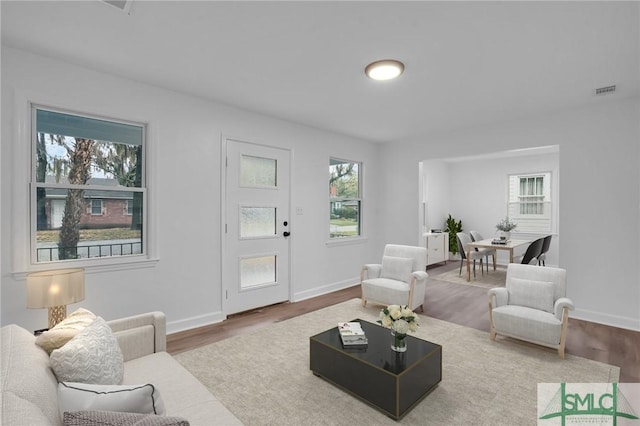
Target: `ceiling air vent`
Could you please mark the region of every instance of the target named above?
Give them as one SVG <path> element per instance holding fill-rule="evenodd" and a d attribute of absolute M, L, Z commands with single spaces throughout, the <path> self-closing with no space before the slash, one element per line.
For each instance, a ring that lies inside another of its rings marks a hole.
<path fill-rule="evenodd" d="M 128 14 L 130 13 L 131 3 L 132 5 L 133 0 L 101 0 L 104 2 L 119 9 Z"/>
<path fill-rule="evenodd" d="M 597 87 L 594 91 L 594 95 L 597 96 L 602 96 L 607 95 L 614 94 L 616 90 L 616 85 L 611 85 L 613 86 L 609 86 L 598 88 Z"/>

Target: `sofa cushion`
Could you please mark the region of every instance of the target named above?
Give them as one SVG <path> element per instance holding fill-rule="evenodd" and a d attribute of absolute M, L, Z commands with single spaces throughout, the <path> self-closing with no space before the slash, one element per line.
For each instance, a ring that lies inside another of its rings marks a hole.
<path fill-rule="evenodd" d="M 95 320 L 96 315 L 89 311 L 83 308 L 79 308 L 51 329 L 39 335 L 35 340 L 36 344 L 44 349 L 49 353 L 56 349 L 60 348 Z"/>
<path fill-rule="evenodd" d="M 131 413 L 104 411 L 79 411 L 75 412 L 65 412 L 63 421 L 64 426 L 189 426 L 189 422 L 185 419 L 177 417 L 170 417 L 148 414 Z"/>
<path fill-rule="evenodd" d="M 242 424 L 226 407 L 214 397 L 208 389 L 170 355 L 165 352 L 159 352 L 132 360 L 125 363 L 124 384 L 149 382 L 157 387 L 162 395 L 166 410 L 166 415 L 184 417 L 193 425 L 211 425 L 211 419 L 215 419 L 215 424 L 229 426 Z"/>
<path fill-rule="evenodd" d="M 146 414 L 165 414 L 164 403 L 157 388 L 151 384 L 129 385 L 102 385 L 66 382 L 61 382 L 58 386 L 58 403 L 61 416 L 65 412 L 95 410 L 126 412 Z"/>
<path fill-rule="evenodd" d="M 121 383 L 123 376 L 123 356 L 117 341 L 110 328 L 101 317 L 97 317 L 94 321 L 62 347 L 53 351 L 50 357 L 52 369 L 59 381 L 75 382 L 112 385 Z"/>
<path fill-rule="evenodd" d="M 2 419 L 1 424 L 48 424 L 38 419 L 53 419 L 51 424 L 60 424 L 56 395 L 57 381 L 49 366 L 49 357 L 45 351 L 35 344 L 35 338 L 32 333 L 16 325 L 12 324 L 2 327 L 1 334 L 0 370 L 2 398 Z"/>
<path fill-rule="evenodd" d="M 554 284 L 550 282 L 538 281 L 516 278 L 511 278 L 507 287 L 509 292 L 509 304 L 522 306 L 545 311 L 553 314 L 554 300 Z"/>
<path fill-rule="evenodd" d="M 412 273 L 413 259 L 407 258 L 388 256 L 383 256 L 382 265 L 381 277 L 406 282 L 408 282 Z"/>

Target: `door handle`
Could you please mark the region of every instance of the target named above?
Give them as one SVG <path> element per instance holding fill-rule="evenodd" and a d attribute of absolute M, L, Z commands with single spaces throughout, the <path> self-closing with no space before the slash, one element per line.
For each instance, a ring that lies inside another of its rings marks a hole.
<path fill-rule="evenodd" d="M 290 232 L 286 231 L 284 231 L 283 234 L 284 237 L 288 237 L 290 236 Z"/>

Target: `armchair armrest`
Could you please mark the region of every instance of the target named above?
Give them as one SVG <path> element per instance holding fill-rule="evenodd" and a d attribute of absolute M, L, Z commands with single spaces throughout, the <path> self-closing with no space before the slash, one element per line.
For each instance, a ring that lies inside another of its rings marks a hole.
<path fill-rule="evenodd" d="M 364 279 L 373 278 L 379 278 L 381 274 L 382 266 L 381 264 L 366 264 L 362 267 L 361 274 L 361 283 Z"/>
<path fill-rule="evenodd" d="M 574 309 L 574 305 L 570 298 L 562 297 L 557 299 L 554 305 L 554 315 L 558 320 L 562 321 L 563 317 L 563 312 L 566 307 L 569 311 Z"/>
<path fill-rule="evenodd" d="M 499 287 L 488 290 L 489 301 L 489 305 L 493 308 L 509 304 L 508 303 L 508 291 L 506 288 Z M 494 302 L 495 299 L 495 304 Z"/>
<path fill-rule="evenodd" d="M 422 281 L 427 279 L 428 278 L 428 274 L 424 271 L 414 271 L 411 275 L 411 277 L 416 279 L 416 281 Z"/>
<path fill-rule="evenodd" d="M 164 313 L 160 312 L 150 312 L 129 317 L 113 320 L 107 322 L 111 328 L 121 348 L 125 361 L 137 358 L 154 353 L 166 351 L 166 318 Z"/>

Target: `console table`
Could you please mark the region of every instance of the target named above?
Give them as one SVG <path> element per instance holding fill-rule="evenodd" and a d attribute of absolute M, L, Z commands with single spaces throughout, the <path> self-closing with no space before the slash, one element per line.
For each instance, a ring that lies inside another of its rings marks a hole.
<path fill-rule="evenodd" d="M 427 232 L 422 235 L 425 237 L 427 253 L 427 266 L 433 264 L 447 261 L 449 254 L 449 233 L 447 232 L 434 233 L 430 232 Z"/>

